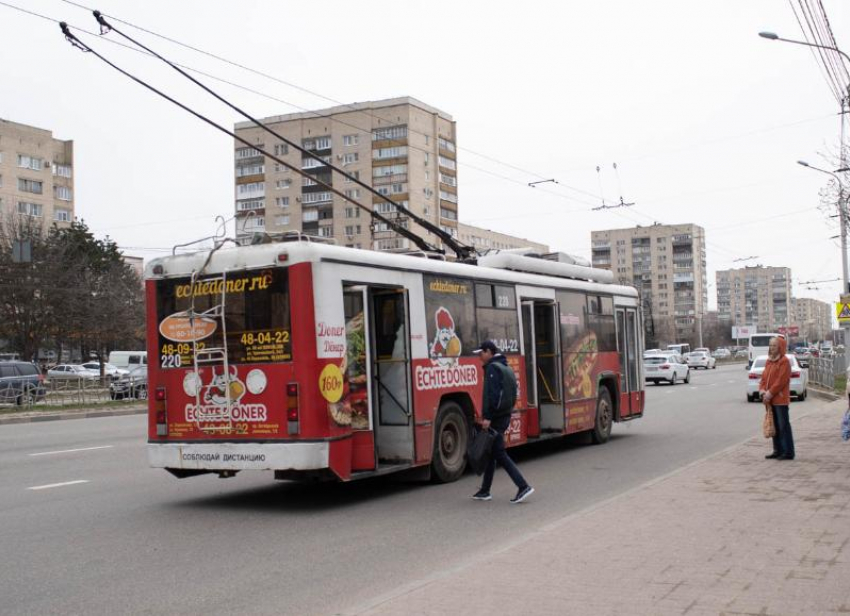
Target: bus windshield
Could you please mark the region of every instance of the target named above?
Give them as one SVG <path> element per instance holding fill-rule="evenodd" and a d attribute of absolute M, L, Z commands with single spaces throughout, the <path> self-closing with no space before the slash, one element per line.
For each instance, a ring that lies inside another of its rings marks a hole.
<path fill-rule="evenodd" d="M 289 286 L 287 269 L 283 268 L 243 271 L 228 277 L 213 276 L 199 279 L 195 284 L 194 293 L 188 278 L 157 280 L 156 302 L 160 364 L 162 368 L 188 367 L 193 361 L 193 337 L 197 342 L 198 349 L 226 346 L 222 330 L 226 330 L 226 343 L 229 363 L 265 363 L 292 360 Z M 196 316 L 193 335 L 187 312 L 193 305 Z M 224 320 L 215 310 L 222 302 L 222 289 L 224 289 Z"/>
<path fill-rule="evenodd" d="M 752 336 L 750 340 L 750 346 L 755 347 L 768 347 L 772 336 L 768 335 L 759 335 L 755 336 Z"/>

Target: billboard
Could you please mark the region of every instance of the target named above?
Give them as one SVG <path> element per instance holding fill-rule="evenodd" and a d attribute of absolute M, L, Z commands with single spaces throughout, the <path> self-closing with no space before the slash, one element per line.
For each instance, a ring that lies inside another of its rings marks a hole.
<path fill-rule="evenodd" d="M 738 339 L 749 338 L 753 334 L 757 333 L 756 327 L 750 326 L 732 326 L 732 339 Z"/>

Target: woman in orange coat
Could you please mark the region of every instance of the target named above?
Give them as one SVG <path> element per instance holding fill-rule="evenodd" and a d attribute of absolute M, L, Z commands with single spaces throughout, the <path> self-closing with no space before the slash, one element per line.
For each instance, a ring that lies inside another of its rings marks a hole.
<path fill-rule="evenodd" d="M 786 356 L 787 343 L 784 337 L 777 337 L 770 340 L 768 360 L 761 378 L 759 387 L 763 402 L 772 409 L 775 431 L 773 439 L 773 453 L 766 455 L 766 459 L 793 460 L 795 456 L 794 444 L 789 415 L 791 366 L 789 360 Z"/>

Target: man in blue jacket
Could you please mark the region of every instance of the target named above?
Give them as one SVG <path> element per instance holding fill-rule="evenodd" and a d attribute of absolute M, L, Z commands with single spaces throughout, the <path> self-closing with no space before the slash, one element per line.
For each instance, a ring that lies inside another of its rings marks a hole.
<path fill-rule="evenodd" d="M 511 502 L 520 503 L 529 497 L 535 490 L 526 481 L 515 464 L 507 454 L 504 442 L 504 434 L 510 423 L 511 415 L 516 397 L 516 378 L 505 357 L 491 340 L 487 340 L 481 344 L 479 349 L 473 352 L 478 353 L 484 367 L 484 380 L 482 410 L 483 419 L 482 428 L 486 430 L 492 428 L 496 433 L 490 460 L 485 470 L 480 490 L 472 498 L 476 500 L 492 500 L 490 491 L 497 461 L 508 474 L 519 490 Z"/>

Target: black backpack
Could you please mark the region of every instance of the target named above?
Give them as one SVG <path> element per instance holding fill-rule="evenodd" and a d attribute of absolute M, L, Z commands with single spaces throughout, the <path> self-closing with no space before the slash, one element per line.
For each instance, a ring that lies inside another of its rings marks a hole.
<path fill-rule="evenodd" d="M 518 390 L 517 380 L 513 370 L 509 367 L 499 362 L 494 362 L 494 366 L 501 372 L 502 379 L 502 389 L 500 397 L 495 406 L 497 411 L 506 414 L 513 410 L 516 403 Z"/>

